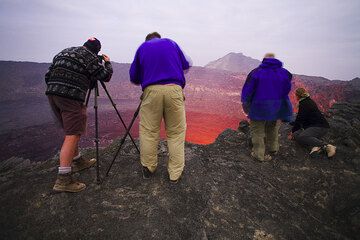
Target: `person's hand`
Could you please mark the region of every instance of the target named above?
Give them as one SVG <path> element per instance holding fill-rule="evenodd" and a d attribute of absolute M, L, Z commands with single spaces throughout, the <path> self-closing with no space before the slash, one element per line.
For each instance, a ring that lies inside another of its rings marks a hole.
<path fill-rule="evenodd" d="M 102 54 L 103 58 L 105 62 L 110 62 L 110 58 L 105 54 Z"/>
<path fill-rule="evenodd" d="M 288 135 L 288 139 L 291 140 L 293 140 L 293 134 L 290 132 Z"/>

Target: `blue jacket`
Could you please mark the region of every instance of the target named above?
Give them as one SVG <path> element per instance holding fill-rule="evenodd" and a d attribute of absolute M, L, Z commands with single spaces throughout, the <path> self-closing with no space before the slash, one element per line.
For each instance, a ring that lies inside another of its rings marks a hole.
<path fill-rule="evenodd" d="M 265 120 L 270 121 L 277 120 L 290 121 L 293 115 L 292 106 L 288 96 L 291 89 L 292 74 L 282 67 L 282 62 L 274 58 L 264 58 L 260 66 L 250 72 L 243 87 L 242 92 L 241 99 L 243 106 L 245 112 L 251 120 Z"/>
<path fill-rule="evenodd" d="M 138 49 L 135 55 L 135 57 L 131 65 L 129 73 L 131 82 L 137 85 L 141 84 L 143 91 L 148 85 L 161 84 L 176 84 L 184 88 L 185 84 L 185 79 L 183 70 L 189 69 L 189 64 L 179 46 L 172 40 L 164 38 L 155 38 L 143 43 Z"/>

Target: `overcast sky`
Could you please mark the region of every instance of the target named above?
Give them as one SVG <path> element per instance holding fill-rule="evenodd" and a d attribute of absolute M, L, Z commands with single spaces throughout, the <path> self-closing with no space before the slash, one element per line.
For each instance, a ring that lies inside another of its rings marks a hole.
<path fill-rule="evenodd" d="M 163 36 L 175 40 L 192 59 L 195 65 L 202 66 L 231 52 L 241 52 L 246 55 L 261 60 L 265 52 L 274 52 L 289 70 L 294 73 L 321 76 L 331 79 L 349 80 L 360 75 L 360 0 L 354 0 L 228 0 L 175 0 L 109 0 L 105 1 L 93 0 L 63 0 L 59 1 L 31 0 L 0 0 L 0 60 L 14 60 L 44 62 L 50 62 L 55 54 L 66 47 L 82 45 L 90 36 L 96 36 L 103 44 L 102 52 L 108 54 L 114 62 L 131 62 L 137 48 L 143 41 L 147 33 L 157 31 Z"/>

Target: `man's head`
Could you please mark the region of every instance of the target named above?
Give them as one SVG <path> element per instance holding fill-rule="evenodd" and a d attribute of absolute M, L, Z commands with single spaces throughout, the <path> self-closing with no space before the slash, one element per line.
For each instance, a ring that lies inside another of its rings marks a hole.
<path fill-rule="evenodd" d="M 273 53 L 266 53 L 264 57 L 265 58 L 275 58 L 275 54 Z"/>
<path fill-rule="evenodd" d="M 97 55 L 99 52 L 101 48 L 101 44 L 99 40 L 94 37 L 92 37 L 88 39 L 83 45 L 84 46 L 92 52 Z"/>
<path fill-rule="evenodd" d="M 145 40 L 148 41 L 155 38 L 161 38 L 161 35 L 157 32 L 151 32 L 153 33 L 149 33 L 146 37 Z"/>

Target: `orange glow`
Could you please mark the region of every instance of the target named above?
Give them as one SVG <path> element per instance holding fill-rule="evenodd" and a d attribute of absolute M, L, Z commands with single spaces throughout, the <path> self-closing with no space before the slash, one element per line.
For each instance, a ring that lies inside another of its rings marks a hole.
<path fill-rule="evenodd" d="M 218 135 L 228 128 L 237 129 L 239 123 L 242 119 L 246 119 L 242 112 L 240 104 L 234 106 L 234 100 L 230 98 L 229 99 L 217 96 L 209 97 L 204 99 L 199 99 L 187 102 L 186 114 L 187 122 L 186 141 L 195 144 L 210 144 L 214 142 Z M 324 112 L 328 110 L 334 103 L 344 99 L 344 85 L 331 85 L 327 83 L 320 88 L 318 83 L 307 84 L 300 79 L 297 75 L 293 82 L 292 90 L 289 95 L 291 101 L 293 105 L 294 112 L 297 112 L 298 101 L 295 96 L 295 90 L 299 87 L 303 87 L 308 90 L 312 98 L 317 104 L 320 110 Z M 113 139 L 122 137 L 124 133 L 124 129 L 116 115 L 113 111 L 107 111 L 100 114 L 100 133 L 102 146 L 105 146 L 113 141 Z M 92 140 L 94 125 L 93 114 L 90 114 L 87 138 L 92 146 Z M 131 131 L 133 138 L 137 139 L 139 135 L 139 118 L 135 122 Z M 131 121 L 133 114 L 133 110 L 122 113 L 125 123 L 127 124 Z M 161 139 L 166 139 L 164 123 L 162 123 L 160 134 Z M 214 113 L 200 113 L 201 110 Z M 325 93 L 324 89 L 329 89 Z"/>
<path fill-rule="evenodd" d="M 213 143 L 219 134 L 228 128 L 237 129 L 239 123 L 241 119 L 239 117 L 222 115 L 220 114 L 213 114 L 193 112 L 186 111 L 187 122 L 186 141 L 195 144 L 208 144 Z M 101 146 L 105 146 L 112 142 L 113 139 L 120 138 L 122 137 L 125 131 L 114 113 L 110 111 L 111 112 L 102 113 L 99 120 L 100 124 L 99 128 L 101 139 Z M 86 137 L 83 141 L 84 145 L 93 146 L 92 137 L 94 134 L 94 121 L 91 113 L 89 121 L 88 130 Z M 139 137 L 139 119 L 137 119 L 134 124 L 131 130 L 132 137 L 136 139 Z M 124 121 L 128 124 L 131 120 L 133 112 L 127 112 L 123 114 L 122 112 Z M 164 123 L 162 123 L 160 133 L 161 140 L 166 138 Z"/>
<path fill-rule="evenodd" d="M 228 128 L 237 129 L 240 120 L 238 117 L 234 117 L 223 115 L 217 114 L 213 114 L 194 112 L 186 111 L 187 122 L 186 141 L 190 143 L 199 144 L 205 145 L 213 143 L 221 132 Z M 161 139 L 166 139 L 166 134 L 165 129 L 163 121 L 162 123 L 160 133 Z M 136 136 L 139 134 L 135 134 Z"/>
<path fill-rule="evenodd" d="M 192 112 L 187 112 L 187 126 L 186 141 L 189 142 L 199 144 L 208 144 L 213 143 L 218 136 L 223 131 L 228 128 L 237 129 L 240 120 L 238 117 L 234 117 L 223 115 L 211 114 Z"/>

